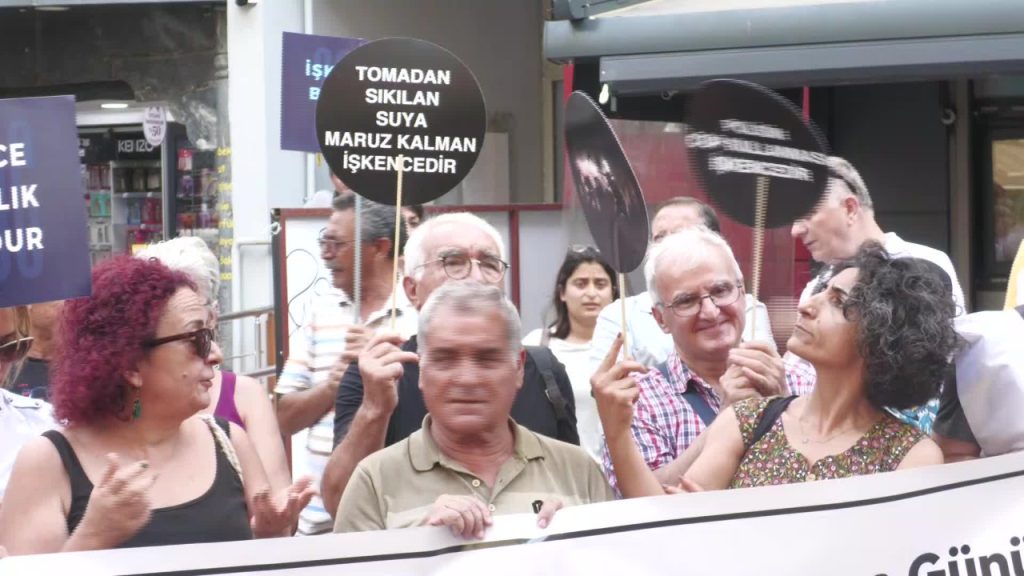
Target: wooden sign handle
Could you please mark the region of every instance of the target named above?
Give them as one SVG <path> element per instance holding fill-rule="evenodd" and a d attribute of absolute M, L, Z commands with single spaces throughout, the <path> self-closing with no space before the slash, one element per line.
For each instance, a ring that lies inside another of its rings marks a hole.
<path fill-rule="evenodd" d="M 769 189 L 769 178 L 765 176 L 758 176 L 755 203 L 755 225 L 753 231 L 753 244 L 751 274 L 751 295 L 755 301 L 759 299 L 761 270 L 763 262 L 763 252 L 767 204 Z M 751 317 L 751 336 L 753 340 L 757 327 L 757 313 Z"/>
<path fill-rule="evenodd" d="M 393 267 L 392 280 L 393 278 L 390 323 L 390 330 L 395 332 L 396 328 L 397 304 L 397 296 L 399 285 L 398 264 L 401 256 L 399 247 L 402 222 L 401 214 L 402 202 L 403 178 L 403 172 L 402 168 L 404 160 L 403 156 L 399 156 L 397 164 L 396 185 L 395 224 L 393 246 Z"/>

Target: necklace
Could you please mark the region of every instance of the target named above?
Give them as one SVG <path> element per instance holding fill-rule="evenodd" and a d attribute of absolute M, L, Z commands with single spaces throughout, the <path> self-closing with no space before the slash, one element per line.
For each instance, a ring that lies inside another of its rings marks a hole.
<path fill-rule="evenodd" d="M 852 426 L 842 429 L 823 439 L 812 440 L 806 432 L 804 426 L 803 418 L 797 418 L 802 438 L 801 439 L 802 444 L 808 444 L 812 443 L 817 444 L 825 444 L 844 434 L 848 433 L 855 430 L 857 426 Z"/>

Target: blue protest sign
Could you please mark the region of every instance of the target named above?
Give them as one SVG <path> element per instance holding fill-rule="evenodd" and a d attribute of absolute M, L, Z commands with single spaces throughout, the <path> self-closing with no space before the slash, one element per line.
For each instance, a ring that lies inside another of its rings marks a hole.
<path fill-rule="evenodd" d="M 281 119 L 281 149 L 318 153 L 320 149 L 315 130 L 315 113 L 321 87 L 326 77 L 338 62 L 353 49 L 363 44 L 366 40 L 283 32 Z"/>
<path fill-rule="evenodd" d="M 86 296 L 91 293 L 90 266 L 86 208 L 78 158 L 78 143 L 73 96 L 0 100 L 0 307 Z"/>

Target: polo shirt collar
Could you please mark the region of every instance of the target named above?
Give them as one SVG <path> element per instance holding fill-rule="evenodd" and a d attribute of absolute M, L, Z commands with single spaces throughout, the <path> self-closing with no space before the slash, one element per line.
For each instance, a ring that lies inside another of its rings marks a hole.
<path fill-rule="evenodd" d="M 392 302 L 394 301 L 398 317 L 411 311 L 412 306 L 405 292 L 402 282 L 402 278 L 400 276 L 398 280 L 394 285 L 392 293 L 381 308 L 370 312 L 366 318 L 365 324 L 370 325 L 389 315 L 391 310 Z M 339 306 L 343 308 L 354 308 L 354 302 L 345 292 L 339 289 L 332 288 L 337 294 L 339 301 Z"/>
<path fill-rule="evenodd" d="M 415 470 L 422 472 L 428 471 L 440 464 L 450 468 L 456 467 L 463 468 L 442 453 L 430 433 L 430 428 L 432 421 L 429 413 L 424 418 L 420 429 L 409 437 L 409 451 L 411 463 Z M 542 458 L 544 454 L 539 440 L 534 433 L 516 424 L 514 420 L 509 418 L 514 438 L 514 457 L 518 459 L 527 460 Z"/>

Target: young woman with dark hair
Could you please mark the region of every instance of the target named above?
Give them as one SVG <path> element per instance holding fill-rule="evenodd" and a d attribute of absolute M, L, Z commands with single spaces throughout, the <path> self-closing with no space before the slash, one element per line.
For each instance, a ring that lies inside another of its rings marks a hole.
<path fill-rule="evenodd" d="M 577 426 L 582 446 L 599 462 L 601 455 L 601 431 L 595 403 L 590 393 L 590 373 L 588 361 L 591 349 L 591 341 L 598 316 L 603 308 L 619 296 L 613 268 L 601 258 L 597 249 L 590 246 L 570 248 L 558 272 L 552 302 L 556 319 L 545 329 L 537 329 L 524 336 L 523 344 L 548 346 L 565 368 L 570 378 L 575 396 Z"/>

